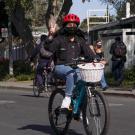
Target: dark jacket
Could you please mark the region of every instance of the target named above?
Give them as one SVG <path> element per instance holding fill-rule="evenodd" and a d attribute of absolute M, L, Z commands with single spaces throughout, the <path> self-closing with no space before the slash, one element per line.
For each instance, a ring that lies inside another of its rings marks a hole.
<path fill-rule="evenodd" d="M 110 50 L 110 54 L 112 54 L 112 60 L 111 58 L 112 61 L 121 60 L 126 61 L 126 55 L 127 51 L 126 46 L 122 41 L 115 41 L 111 46 Z M 121 57 L 116 56 L 115 53 L 115 49 L 117 45 L 121 45 L 124 46 L 125 50 L 125 54 Z"/>
<path fill-rule="evenodd" d="M 58 35 L 48 47 L 49 51 L 53 52 L 54 54 L 54 58 L 55 64 L 64 64 L 71 63 L 73 62 L 73 58 L 77 58 L 81 56 L 84 56 L 85 58 L 89 58 L 89 60 L 90 60 L 94 59 L 94 55 L 95 56 L 93 52 L 92 52 L 84 39 L 80 38 L 77 36 L 75 37 L 75 41 L 73 42 L 69 41 L 69 37 L 65 35 Z"/>
<path fill-rule="evenodd" d="M 39 59 L 38 57 L 38 62 L 40 63 L 45 62 L 51 58 L 52 54 L 52 53 L 48 51 L 44 48 L 45 44 L 45 42 L 43 41 L 39 44 L 35 46 L 37 47 L 34 48 L 30 57 L 30 61 L 33 61 L 36 56 L 38 55 Z"/>

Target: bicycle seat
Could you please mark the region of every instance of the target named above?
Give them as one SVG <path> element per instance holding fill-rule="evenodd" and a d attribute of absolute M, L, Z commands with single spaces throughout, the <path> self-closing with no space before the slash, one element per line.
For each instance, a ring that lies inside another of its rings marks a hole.
<path fill-rule="evenodd" d="M 58 85 L 63 86 L 67 83 L 66 82 L 63 78 L 59 76 L 54 73 L 53 76 L 53 77 L 55 81 L 56 86 L 60 86 Z"/>

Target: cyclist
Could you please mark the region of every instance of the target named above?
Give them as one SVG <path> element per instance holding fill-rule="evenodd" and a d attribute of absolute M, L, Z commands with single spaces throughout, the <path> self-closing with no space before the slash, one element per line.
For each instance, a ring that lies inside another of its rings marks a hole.
<path fill-rule="evenodd" d="M 32 52 L 31 56 L 29 58 L 30 63 L 31 61 L 31 66 L 35 65 L 34 64 L 33 61 L 36 56 L 38 55 L 38 64 L 36 68 L 36 82 L 38 86 L 39 86 L 41 91 L 44 89 L 43 80 L 42 74 L 45 67 L 46 67 L 51 63 L 51 59 L 52 53 L 44 49 L 44 47 L 46 43 L 46 41 L 48 37 L 47 35 L 41 35 L 40 40 L 40 41 L 35 47 Z"/>
<path fill-rule="evenodd" d="M 66 88 L 65 93 L 66 95 L 62 103 L 61 108 L 65 108 L 68 109 L 70 105 L 71 101 L 72 92 L 74 87 L 74 84 L 76 80 L 79 80 L 79 71 L 74 71 L 74 69 L 70 66 L 67 64 L 73 62 L 73 59 L 77 58 L 81 56 L 85 56 L 83 57 L 90 59 L 88 60 L 93 60 L 95 55 L 94 54 L 89 48 L 82 36 L 78 36 L 80 31 L 78 27 L 80 23 L 80 19 L 77 15 L 73 14 L 69 14 L 63 17 L 63 25 L 62 34 L 60 34 L 56 36 L 51 44 L 49 44 L 48 48 L 54 55 L 55 62 L 55 66 L 54 73 L 66 81 Z"/>

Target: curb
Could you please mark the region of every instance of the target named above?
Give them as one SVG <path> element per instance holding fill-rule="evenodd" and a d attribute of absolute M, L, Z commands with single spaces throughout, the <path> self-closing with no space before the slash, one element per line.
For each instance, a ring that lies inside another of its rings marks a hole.
<path fill-rule="evenodd" d="M 120 90 L 122 91 L 118 90 L 111 90 L 113 89 L 109 90 L 109 89 L 105 91 L 100 91 L 104 93 L 103 94 L 111 96 L 117 96 L 130 97 L 135 98 L 135 90 L 131 91 L 127 90 L 129 91 L 122 90 L 124 91 Z M 13 86 L 0 86 L 1 89 L 7 89 L 18 90 L 33 91 L 33 87 L 32 86 L 30 87 Z"/>
<path fill-rule="evenodd" d="M 122 92 L 124 93 L 114 92 L 104 92 L 103 91 L 104 95 L 115 96 L 130 97 L 135 98 L 135 96 L 132 92 L 130 93 L 126 93 Z"/>
<path fill-rule="evenodd" d="M 6 89 L 19 90 L 32 91 L 34 89 L 32 88 L 21 87 L 11 86 L 0 86 L 1 89 Z"/>

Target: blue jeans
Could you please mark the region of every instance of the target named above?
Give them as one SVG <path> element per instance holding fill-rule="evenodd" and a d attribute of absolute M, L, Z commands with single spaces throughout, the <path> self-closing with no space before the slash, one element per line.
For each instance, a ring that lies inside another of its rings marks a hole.
<path fill-rule="evenodd" d="M 101 84 L 102 89 L 103 88 L 108 87 L 108 86 L 105 79 L 104 72 L 103 74 L 100 82 Z"/>
<path fill-rule="evenodd" d="M 112 71 L 114 78 L 117 83 L 121 83 L 123 81 L 124 77 L 124 71 L 123 73 L 124 69 L 124 61 L 122 60 L 114 60 L 116 61 L 112 61 Z"/>
<path fill-rule="evenodd" d="M 60 77 L 65 80 L 66 80 L 66 87 L 65 94 L 68 96 L 72 96 L 72 92 L 74 88 L 75 83 L 82 78 L 80 77 L 79 73 L 79 69 L 74 69 L 69 66 L 61 65 L 56 65 L 55 68 L 54 73 L 57 74 L 55 75 Z"/>

